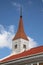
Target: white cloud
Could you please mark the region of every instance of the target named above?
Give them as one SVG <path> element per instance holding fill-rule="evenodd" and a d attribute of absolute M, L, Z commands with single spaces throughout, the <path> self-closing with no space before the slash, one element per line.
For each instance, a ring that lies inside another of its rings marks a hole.
<path fill-rule="evenodd" d="M 12 40 L 12 39 L 14 32 L 14 27 L 15 26 L 11 25 L 8 27 L 8 31 L 5 29 L 3 25 L 0 25 L 0 48 L 5 47 L 11 48 Z"/>
<path fill-rule="evenodd" d="M 12 2 L 13 5 L 17 7 L 20 7 L 20 4 L 15 2 Z"/>
<path fill-rule="evenodd" d="M 14 26 L 12 25 L 9 26 L 7 31 L 2 24 L 1 26 L 0 24 L 0 48 L 7 47 L 11 49 L 12 45 L 12 39 L 15 34 L 14 33 Z M 29 37 L 28 36 L 29 42 L 29 48 L 33 48 L 33 47 L 37 46 L 37 45 L 36 41 L 33 40 L 35 39 L 33 39 Z"/>
<path fill-rule="evenodd" d="M 16 7 L 18 11 L 19 10 L 20 12 L 20 6 L 22 6 L 18 3 L 14 2 L 12 2 L 12 5 Z"/>
<path fill-rule="evenodd" d="M 28 37 L 29 41 L 29 48 L 32 48 L 37 46 L 37 42 L 33 40 L 35 39 Z"/>
<path fill-rule="evenodd" d="M 43 2 L 43 0 L 42 0 L 42 4 Z"/>

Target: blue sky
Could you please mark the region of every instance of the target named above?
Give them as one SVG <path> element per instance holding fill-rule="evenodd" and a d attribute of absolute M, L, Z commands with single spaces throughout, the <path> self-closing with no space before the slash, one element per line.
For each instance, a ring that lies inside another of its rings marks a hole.
<path fill-rule="evenodd" d="M 11 49 L 7 47 L 6 48 L 6 44 L 4 48 L 4 45 L 3 47 L 4 43 L 3 43 L 2 47 L 3 46 L 2 48 L 1 46 L 1 41 L 4 34 L 3 33 L 7 34 L 8 35 L 9 35 L 9 31 L 11 36 L 10 36 L 11 38 L 13 34 L 14 36 L 17 30 L 19 20 L 20 16 L 20 6 L 21 4 L 23 9 L 22 12 L 23 18 L 24 28 L 27 35 L 28 36 L 35 40 L 37 42 L 37 46 L 43 45 L 43 0 L 0 0 L 0 36 L 2 36 L 0 39 L 0 59 L 10 54 L 11 53 Z M 3 30 L 4 30 L 4 31 L 3 32 Z M 7 31 L 7 32 L 6 33 L 6 31 Z M 6 37 L 6 36 L 5 35 L 5 37 Z M 9 38 L 9 37 L 8 36 L 8 38 Z M 11 39 L 10 38 L 10 40 L 11 40 Z"/>

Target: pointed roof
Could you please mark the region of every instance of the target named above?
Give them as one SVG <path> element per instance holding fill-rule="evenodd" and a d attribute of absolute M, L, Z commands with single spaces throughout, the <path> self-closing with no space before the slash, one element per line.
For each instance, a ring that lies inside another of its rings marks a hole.
<path fill-rule="evenodd" d="M 21 6 L 20 13 L 20 19 L 18 29 L 16 34 L 14 38 L 12 39 L 14 40 L 22 38 L 23 39 L 28 40 L 28 39 L 24 31 L 23 23 L 22 16 L 22 8 Z"/>

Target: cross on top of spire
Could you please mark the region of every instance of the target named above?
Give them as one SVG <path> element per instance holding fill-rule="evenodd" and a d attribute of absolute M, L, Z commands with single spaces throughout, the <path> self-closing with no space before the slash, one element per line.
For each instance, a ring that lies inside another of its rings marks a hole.
<path fill-rule="evenodd" d="M 20 6 L 20 17 L 22 17 L 22 6 Z"/>

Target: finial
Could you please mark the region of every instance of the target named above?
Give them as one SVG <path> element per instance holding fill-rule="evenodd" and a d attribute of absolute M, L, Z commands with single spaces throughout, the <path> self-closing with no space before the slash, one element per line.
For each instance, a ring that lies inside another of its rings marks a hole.
<path fill-rule="evenodd" d="M 22 6 L 20 6 L 20 17 L 22 17 Z"/>

